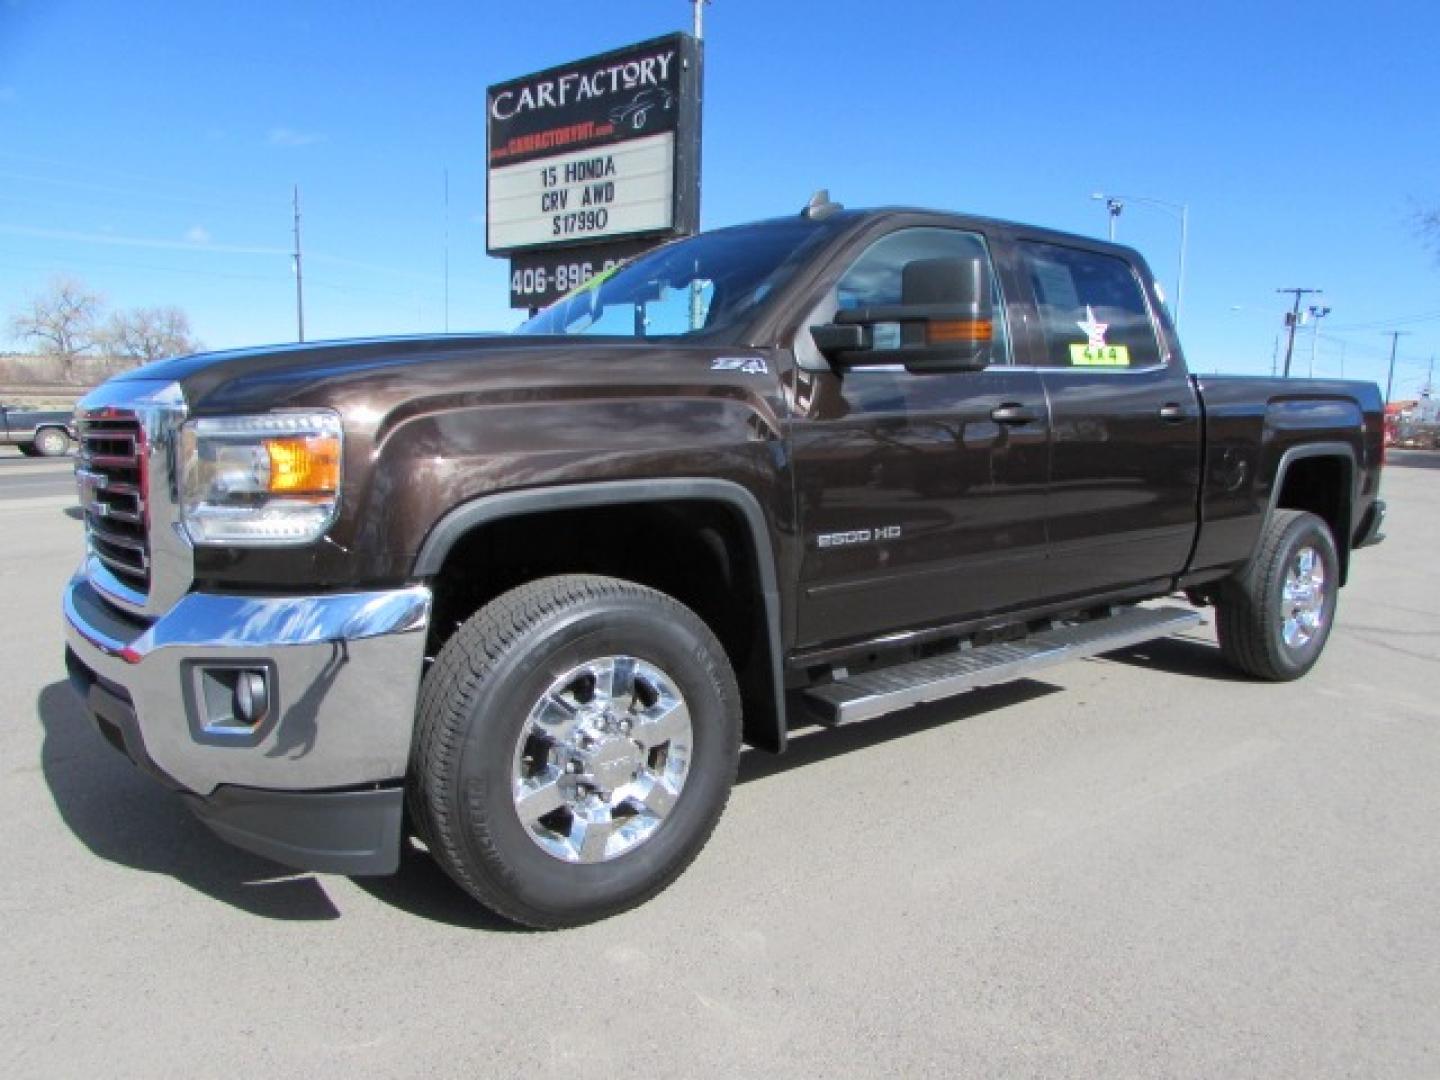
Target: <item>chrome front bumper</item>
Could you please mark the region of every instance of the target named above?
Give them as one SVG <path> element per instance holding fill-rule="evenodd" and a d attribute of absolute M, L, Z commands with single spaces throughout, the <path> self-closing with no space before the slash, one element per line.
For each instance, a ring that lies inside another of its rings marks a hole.
<path fill-rule="evenodd" d="M 428 588 L 296 597 L 255 597 L 190 593 L 152 623 L 123 614 L 97 594 L 82 569 L 66 586 L 63 601 L 72 676 L 96 718 L 121 730 L 104 732 L 142 766 L 184 792 L 207 798 L 222 786 L 294 793 L 324 791 L 398 782 L 406 773 L 431 600 Z M 269 717 L 248 731 L 209 724 L 203 674 L 241 666 L 265 670 L 273 683 Z"/>

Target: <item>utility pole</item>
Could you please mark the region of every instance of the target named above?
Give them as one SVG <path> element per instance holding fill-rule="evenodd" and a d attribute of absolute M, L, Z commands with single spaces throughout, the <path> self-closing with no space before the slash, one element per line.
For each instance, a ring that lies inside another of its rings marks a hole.
<path fill-rule="evenodd" d="M 702 80 L 701 92 L 703 96 L 703 78 L 704 46 L 703 42 L 704 20 L 703 16 L 704 8 L 712 0 L 691 0 L 693 15 L 693 36 L 699 44 L 700 61 L 701 69 L 698 77 Z M 692 330 L 700 328 L 703 324 L 702 289 L 698 277 L 690 283 L 689 323 Z"/>
<path fill-rule="evenodd" d="M 297 339 L 301 344 L 305 341 L 303 295 L 302 257 L 300 224 L 301 220 L 298 184 L 293 188 L 293 220 L 294 250 L 293 254 L 296 289 Z"/>
<path fill-rule="evenodd" d="M 1399 336 L 1408 335 L 1410 331 L 1389 331 L 1388 333 L 1392 338 L 1392 345 L 1384 404 L 1388 405 L 1391 399 L 1398 341 Z"/>
<path fill-rule="evenodd" d="M 1288 328 L 1288 337 L 1283 370 L 1283 378 L 1289 378 L 1290 374 L 1296 328 L 1299 323 L 1299 312 L 1302 299 L 1304 295 L 1313 294 L 1322 294 L 1324 290 L 1309 288 L 1279 288 L 1276 293 L 1290 293 L 1294 295 L 1294 300 L 1292 311 L 1287 315 L 1286 324 Z"/>
<path fill-rule="evenodd" d="M 444 332 L 448 334 L 450 329 L 449 318 L 449 272 L 450 260 L 449 237 L 449 193 L 448 166 L 444 171 L 444 304 L 443 308 Z"/>
<path fill-rule="evenodd" d="M 1429 360 L 1423 397 L 1430 398 L 1433 394 L 1433 374 L 1435 362 L 1435 357 L 1433 353 Z"/>

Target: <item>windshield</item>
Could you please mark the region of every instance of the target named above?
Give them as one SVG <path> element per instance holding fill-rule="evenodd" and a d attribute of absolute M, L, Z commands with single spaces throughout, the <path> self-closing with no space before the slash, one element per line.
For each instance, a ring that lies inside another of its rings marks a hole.
<path fill-rule="evenodd" d="M 660 248 L 606 274 L 602 274 L 517 328 L 517 335 L 599 335 L 644 338 L 668 338 L 717 334 L 738 324 L 790 278 L 802 261 L 833 230 L 832 219 L 820 223 L 799 216 L 710 232 Z"/>

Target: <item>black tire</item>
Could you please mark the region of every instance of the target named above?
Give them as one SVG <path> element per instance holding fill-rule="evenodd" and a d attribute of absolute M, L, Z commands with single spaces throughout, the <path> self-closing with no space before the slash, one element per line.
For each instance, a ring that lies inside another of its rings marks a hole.
<path fill-rule="evenodd" d="M 1289 681 L 1303 676 L 1317 662 L 1326 642 L 1335 617 L 1339 585 L 1339 561 L 1334 540 L 1326 521 L 1311 513 L 1278 509 L 1272 516 L 1252 561 L 1238 574 L 1223 585 L 1216 596 L 1217 632 L 1223 655 L 1232 666 L 1253 677 L 1270 681 Z M 1324 577 L 1317 624 L 1303 640 L 1286 641 L 1286 617 L 1294 608 L 1285 599 L 1286 579 L 1296 560 L 1307 549 L 1313 552 Z"/>
<path fill-rule="evenodd" d="M 38 456 L 38 452 L 34 444 L 30 443 L 17 444 L 17 448 L 23 456 L 30 457 L 34 457 Z"/>
<path fill-rule="evenodd" d="M 662 891 L 689 865 L 707 841 L 726 804 L 738 764 L 741 726 L 738 688 L 723 648 L 704 622 L 674 599 L 638 584 L 597 576 L 564 576 L 538 580 L 501 595 L 466 621 L 446 644 L 427 674 L 421 691 L 407 793 L 412 821 L 436 860 L 461 887 L 496 913 L 525 926 L 549 929 L 581 925 L 639 905 Z M 692 741 L 688 772 L 671 809 L 647 840 L 603 862 L 566 862 L 543 849 L 519 819 L 512 792 L 517 743 L 536 702 L 575 665 L 610 655 L 632 656 L 655 665 L 673 680 L 688 707 Z"/>
<path fill-rule="evenodd" d="M 43 428 L 37 431 L 33 445 L 36 455 L 43 457 L 54 457 L 61 456 L 69 450 L 71 442 L 67 433 L 57 428 Z"/>

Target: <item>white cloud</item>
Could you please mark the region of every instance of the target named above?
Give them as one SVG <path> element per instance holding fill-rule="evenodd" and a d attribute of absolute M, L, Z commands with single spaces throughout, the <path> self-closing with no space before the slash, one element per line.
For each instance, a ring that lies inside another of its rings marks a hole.
<path fill-rule="evenodd" d="M 184 239 L 189 242 L 202 245 L 211 243 L 211 235 L 208 230 L 198 224 L 193 226 L 185 232 Z"/>
<path fill-rule="evenodd" d="M 282 147 L 301 147 L 311 145 L 325 141 L 327 137 L 321 133 L 299 131 L 289 127 L 282 126 L 273 128 L 268 132 L 268 141 L 270 145 Z"/>
<path fill-rule="evenodd" d="M 88 232 L 50 229 L 0 222 L 0 235 L 7 235 L 135 248 L 194 251 L 194 243 L 181 240 L 130 236 L 105 232 Z M 239 254 L 289 256 L 290 250 L 283 248 L 228 244 L 211 244 L 206 246 L 206 251 Z"/>

